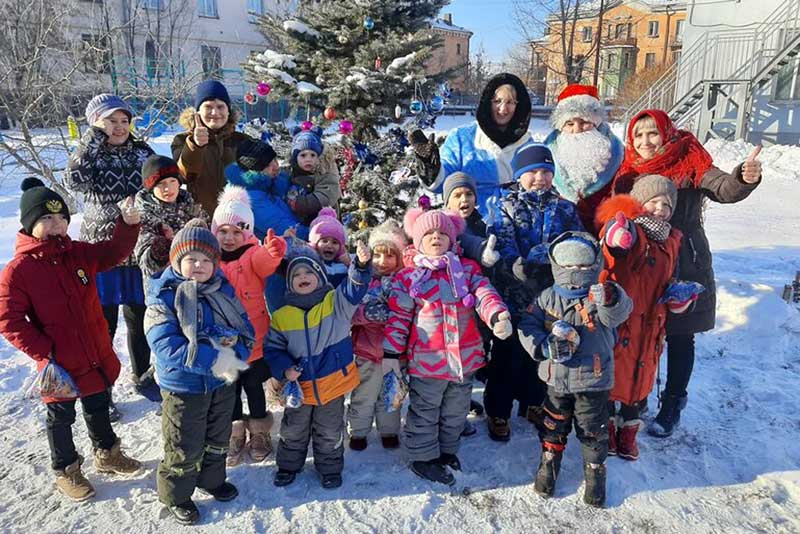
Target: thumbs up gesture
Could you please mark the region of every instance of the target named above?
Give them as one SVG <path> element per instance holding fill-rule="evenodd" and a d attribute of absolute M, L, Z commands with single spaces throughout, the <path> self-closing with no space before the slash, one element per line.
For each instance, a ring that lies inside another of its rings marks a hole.
<path fill-rule="evenodd" d="M 757 183 L 761 178 L 762 169 L 761 162 L 757 159 L 762 147 L 762 146 L 758 144 L 742 165 L 742 177 L 743 181 L 749 184 Z"/>
<path fill-rule="evenodd" d="M 193 131 L 193 138 L 196 145 L 200 147 L 204 146 L 208 144 L 209 138 L 209 133 L 207 128 L 202 121 L 199 113 L 195 113 L 195 125 Z"/>
<path fill-rule="evenodd" d="M 126 225 L 136 225 L 140 223 L 141 217 L 140 211 L 134 206 L 134 197 L 129 195 L 120 206 L 121 215 Z"/>
<path fill-rule="evenodd" d="M 632 231 L 631 224 L 625 216 L 620 210 L 615 216 L 615 218 L 607 224 L 605 236 L 605 241 L 608 247 L 617 248 L 624 250 L 628 250 L 633 246 L 635 235 Z"/>
<path fill-rule="evenodd" d="M 275 235 L 274 231 L 271 227 L 268 231 L 264 241 L 264 244 L 270 256 L 274 258 L 283 258 L 287 250 L 287 242 L 281 237 Z"/>

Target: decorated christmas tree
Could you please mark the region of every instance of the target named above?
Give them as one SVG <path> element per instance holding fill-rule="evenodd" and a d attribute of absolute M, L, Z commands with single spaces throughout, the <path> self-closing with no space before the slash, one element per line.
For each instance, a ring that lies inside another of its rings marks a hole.
<path fill-rule="evenodd" d="M 251 57 L 245 67 L 260 96 L 272 99 L 287 98 L 295 107 L 307 109 L 307 118 L 326 127 L 333 120 L 345 121 L 351 125 L 354 140 L 366 141 L 378 138 L 378 128 L 416 108 L 423 108 L 449 73 L 443 72 L 432 77 L 424 75 L 424 62 L 434 47 L 441 45 L 441 40 L 430 30 L 430 23 L 449 0 L 320 0 L 316 1 L 301 1 L 298 11 L 289 17 L 267 16 L 261 19 L 260 28 L 269 44 L 268 49 Z"/>

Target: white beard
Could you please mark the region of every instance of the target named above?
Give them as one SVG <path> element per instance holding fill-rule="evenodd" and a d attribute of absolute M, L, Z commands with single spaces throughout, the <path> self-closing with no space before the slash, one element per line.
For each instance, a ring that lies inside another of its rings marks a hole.
<path fill-rule="evenodd" d="M 560 132 L 552 147 L 555 161 L 559 168 L 562 183 L 570 190 L 566 191 L 558 190 L 561 195 L 576 202 L 586 189 L 597 181 L 597 175 L 605 170 L 611 160 L 611 139 L 595 129 L 592 130 L 575 134 Z"/>

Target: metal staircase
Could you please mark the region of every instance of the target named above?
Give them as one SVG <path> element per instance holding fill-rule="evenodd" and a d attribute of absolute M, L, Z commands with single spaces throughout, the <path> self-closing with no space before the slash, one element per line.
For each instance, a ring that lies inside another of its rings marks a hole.
<path fill-rule="evenodd" d="M 626 112 L 624 118 L 626 124 L 634 114 L 642 110 L 655 108 L 667 111 L 677 126 L 693 130 L 702 143 L 712 137 L 726 139 L 746 137 L 750 119 L 754 94 L 765 87 L 784 67 L 800 54 L 800 0 L 785 0 L 766 20 L 747 29 L 716 30 L 706 33 L 691 46 Z"/>

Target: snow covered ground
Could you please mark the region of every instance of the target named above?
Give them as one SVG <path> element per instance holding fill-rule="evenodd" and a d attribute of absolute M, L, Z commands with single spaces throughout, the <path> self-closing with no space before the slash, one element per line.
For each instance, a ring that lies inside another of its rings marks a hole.
<path fill-rule="evenodd" d="M 717 330 L 698 337 L 697 359 L 682 427 L 669 439 L 640 438 L 641 459 L 633 463 L 614 458 L 608 460 L 608 509 L 594 510 L 582 505 L 582 471 L 576 439 L 569 443 L 555 499 L 542 500 L 531 491 L 540 447 L 529 422 L 515 418 L 512 439 L 507 445 L 489 441 L 483 419 L 477 419 L 478 435 L 463 440 L 460 456 L 464 467 L 453 490 L 421 481 L 407 469 L 401 452 L 384 452 L 373 433 L 366 452 L 346 452 L 343 488 L 333 491 L 322 490 L 310 462 L 293 486 L 280 490 L 273 487 L 274 461 L 229 469 L 229 478 L 241 489 L 238 500 L 220 504 L 196 494 L 203 518 L 199 527 L 181 528 L 165 515 L 155 493 L 155 470 L 160 457 L 160 431 L 153 404 L 135 395 L 124 373 L 114 392 L 124 418 L 115 426 L 128 452 L 145 463 L 145 471 L 126 480 L 96 473 L 89 459 L 83 468 L 98 491 L 94 502 L 72 504 L 54 490 L 44 425 L 45 407 L 27 393 L 36 375 L 30 359 L 0 342 L 0 532 L 447 532 L 800 532 L 800 312 L 780 299 L 781 288 L 800 268 L 800 216 L 797 209 L 800 185 L 800 148 L 779 146 L 764 149 L 760 155 L 765 167 L 763 184 L 746 200 L 736 205 L 708 205 L 706 225 L 714 253 L 719 292 Z M 0 264 L 12 257 L 21 177 L 12 174 L 0 179 Z M 714 143 L 708 145 L 717 165 L 728 171 L 753 149 L 745 143 Z M 75 424 L 76 443 L 88 458 L 91 450 L 82 419 Z M 129 365 L 122 329 L 114 340 L 125 368 Z M 437 129 L 450 129 L 469 118 L 443 117 Z M 547 132 L 545 120 L 531 123 L 538 139 Z M 169 138 L 156 139 L 156 150 L 167 154 Z M 80 217 L 75 217 L 70 233 L 76 236 Z"/>

